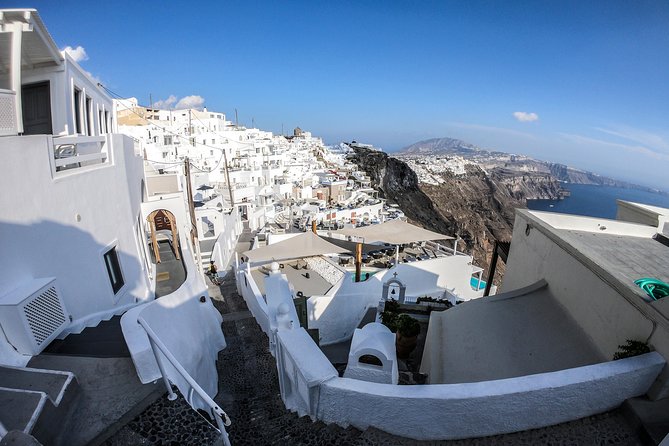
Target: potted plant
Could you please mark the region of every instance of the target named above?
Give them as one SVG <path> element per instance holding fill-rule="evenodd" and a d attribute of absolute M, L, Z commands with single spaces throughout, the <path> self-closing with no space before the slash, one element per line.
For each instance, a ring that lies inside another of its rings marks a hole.
<path fill-rule="evenodd" d="M 400 314 L 395 318 L 396 334 L 396 349 L 397 357 L 401 359 L 406 359 L 416 347 L 417 343 L 417 338 L 421 331 L 420 324 L 416 319 L 406 314 Z"/>

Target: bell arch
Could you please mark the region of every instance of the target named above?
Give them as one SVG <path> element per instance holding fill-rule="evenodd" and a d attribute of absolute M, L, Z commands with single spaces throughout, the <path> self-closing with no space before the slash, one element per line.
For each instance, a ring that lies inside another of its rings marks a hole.
<path fill-rule="evenodd" d="M 405 299 L 405 295 L 406 287 L 397 277 L 397 273 L 394 273 L 392 278 L 387 281 L 383 284 L 382 299 L 384 302 L 388 300 L 389 289 L 391 285 L 397 285 L 399 288 L 399 295 L 398 299 L 397 299 L 399 303 L 404 303 Z"/>

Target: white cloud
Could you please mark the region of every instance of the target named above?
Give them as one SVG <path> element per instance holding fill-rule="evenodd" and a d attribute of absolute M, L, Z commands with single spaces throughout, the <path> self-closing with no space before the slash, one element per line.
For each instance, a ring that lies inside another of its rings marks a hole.
<path fill-rule="evenodd" d="M 518 121 L 523 122 L 529 122 L 536 121 L 540 118 L 539 117 L 536 113 L 530 112 L 522 112 L 518 111 L 513 113 L 513 115 Z"/>
<path fill-rule="evenodd" d="M 560 136 L 575 143 L 583 145 L 596 145 L 607 148 L 616 149 L 621 149 L 633 153 L 644 155 L 657 160 L 669 160 L 669 155 L 655 151 L 643 146 L 637 145 L 631 145 L 611 142 L 574 134 L 559 133 Z"/>
<path fill-rule="evenodd" d="M 170 95 L 167 99 L 163 100 L 159 100 L 153 103 L 153 107 L 159 109 L 169 109 L 173 107 L 177 100 L 176 96 L 172 95 Z"/>
<path fill-rule="evenodd" d="M 198 95 L 190 95 L 192 96 L 187 96 L 180 99 L 175 105 L 175 109 L 186 109 L 190 108 L 197 109 L 202 109 L 203 105 L 204 105 L 205 99 Z"/>
<path fill-rule="evenodd" d="M 70 47 L 72 46 L 67 46 L 61 51 L 68 54 L 77 62 L 88 60 L 89 58 L 85 50 L 82 46 L 78 46 L 75 48 Z"/>
<path fill-rule="evenodd" d="M 657 152 L 665 151 L 669 151 L 669 142 L 664 137 L 647 131 L 626 126 L 618 126 L 612 129 L 610 128 L 600 128 L 596 127 L 595 130 L 630 141 L 641 144 L 648 147 Z"/>
<path fill-rule="evenodd" d="M 166 99 L 157 101 L 153 103 L 153 107 L 159 109 L 202 109 L 204 104 L 205 100 L 204 98 L 198 95 L 192 95 L 183 97 L 179 99 L 175 95 L 171 95 Z"/>

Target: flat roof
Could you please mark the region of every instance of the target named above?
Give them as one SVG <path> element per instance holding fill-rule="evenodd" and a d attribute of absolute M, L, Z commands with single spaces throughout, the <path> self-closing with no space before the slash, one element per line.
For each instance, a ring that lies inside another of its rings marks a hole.
<path fill-rule="evenodd" d="M 296 293 L 300 291 L 307 297 L 315 295 L 323 295 L 333 286 L 316 272 L 310 269 L 295 268 L 299 261 L 292 261 L 290 262 L 280 262 L 284 267 L 279 271 L 287 276 L 287 279 L 294 289 Z M 261 294 L 265 295 L 265 278 L 267 275 L 262 267 L 251 269 L 251 274 Z M 305 265 L 302 259 L 298 264 Z M 306 277 L 306 273 L 309 273 L 309 278 Z"/>
<path fill-rule="evenodd" d="M 528 220 L 529 225 L 540 231 L 555 243 L 592 271 L 642 313 L 669 330 L 669 300 L 651 301 L 645 292 L 634 284 L 634 280 L 647 277 L 656 278 L 669 283 L 669 248 L 652 238 L 657 232 L 657 228 L 645 225 L 614 220 L 518 209 L 516 214 Z"/>
<path fill-rule="evenodd" d="M 634 284 L 634 280 L 647 277 L 656 278 L 669 283 L 669 247 L 651 238 L 618 235 L 571 230 L 557 230 L 556 232 L 568 243 L 586 255 L 599 266 L 603 268 L 628 285 L 631 290 L 645 298 L 647 294 Z"/>

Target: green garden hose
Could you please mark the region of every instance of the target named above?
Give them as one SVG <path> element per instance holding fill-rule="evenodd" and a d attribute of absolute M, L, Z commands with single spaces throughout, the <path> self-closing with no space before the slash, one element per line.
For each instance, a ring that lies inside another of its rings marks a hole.
<path fill-rule="evenodd" d="M 657 300 L 669 296 L 669 284 L 657 279 L 649 278 L 642 278 L 634 281 L 635 284 L 645 291 L 653 300 Z"/>

